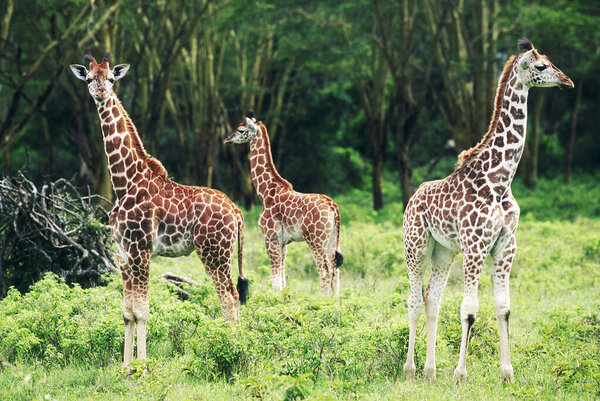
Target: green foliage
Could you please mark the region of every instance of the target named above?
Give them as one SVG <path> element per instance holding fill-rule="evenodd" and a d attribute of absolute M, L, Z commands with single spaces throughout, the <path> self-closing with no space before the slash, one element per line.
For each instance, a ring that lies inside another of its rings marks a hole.
<path fill-rule="evenodd" d="M 97 288 L 84 290 L 76 284 L 70 287 L 49 272 L 44 279 L 34 284 L 26 295 L 22 295 L 14 288 L 10 289 L 7 296 L 0 304 L 0 310 L 3 317 L 0 323 L 0 355 L 8 361 L 18 361 L 31 363 L 35 361 L 42 361 L 53 364 L 63 365 L 76 361 L 88 361 L 95 364 L 104 365 L 119 359 L 123 340 L 122 318 L 119 314 L 120 302 L 118 290 L 114 282 L 107 288 Z"/>
<path fill-rule="evenodd" d="M 187 301 L 180 301 L 177 292 L 161 279 L 150 279 L 150 316 L 147 341 L 149 359 L 120 368 L 124 327 L 121 316 L 122 286 L 119 277 L 110 277 L 108 286 L 88 289 L 68 285 L 53 275 L 48 275 L 23 296 L 13 288 L 0 304 L 0 391 L 5 399 L 82 398 L 101 399 L 188 400 L 202 394 L 201 399 L 329 400 L 340 399 L 400 399 L 410 397 L 444 400 L 450 394 L 461 399 L 501 399 L 524 398 L 597 399 L 600 386 L 598 358 L 600 351 L 600 299 L 598 295 L 600 242 L 600 220 L 581 216 L 554 203 L 546 213 L 554 219 L 540 222 L 534 213 L 523 219 L 517 232 L 519 248 L 511 274 L 511 352 L 515 374 L 515 384 L 504 385 L 499 378 L 499 347 L 491 278 L 487 266 L 481 277 L 478 314 L 472 332 L 468 360 L 469 380 L 457 389 L 450 380 L 459 354 L 461 326 L 459 312 L 463 292 L 459 258 L 455 263 L 442 301 L 436 351 L 438 380 L 432 384 L 422 382 L 419 373 L 424 367 L 426 336 L 424 316 L 418 324 L 416 346 L 417 382 L 411 383 L 401 379 L 408 338 L 406 306 L 409 285 L 402 256 L 401 221 L 393 204 L 375 215 L 370 210 L 366 192 L 356 192 L 336 199 L 344 217 L 342 248 L 347 262 L 342 267 L 340 296 L 323 300 L 308 248 L 303 243 L 289 247 L 287 266 L 288 289 L 276 294 L 270 288 L 270 270 L 256 222 L 256 209 L 246 214 L 245 268 L 253 282 L 254 292 L 237 323 L 224 322 L 212 283 L 195 256 L 175 259 L 158 258 L 151 263 L 153 278 L 167 270 L 194 277 L 200 286 L 184 288 L 195 296 Z M 513 190 L 519 202 L 525 205 L 554 196 L 554 183 L 541 181 L 537 191 L 529 192 L 517 185 Z M 576 179 L 572 190 L 584 200 L 594 188 Z"/>

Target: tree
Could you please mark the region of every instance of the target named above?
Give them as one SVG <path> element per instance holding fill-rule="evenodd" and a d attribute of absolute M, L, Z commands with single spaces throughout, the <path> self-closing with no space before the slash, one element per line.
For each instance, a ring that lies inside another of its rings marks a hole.
<path fill-rule="evenodd" d="M 479 141 L 486 130 L 493 110 L 493 102 L 497 84 L 498 58 L 497 41 L 500 30 L 497 22 L 498 0 L 480 1 L 461 0 L 457 2 L 444 2 L 440 4 L 432 0 L 424 0 L 424 12 L 430 37 L 436 37 L 431 50 L 436 56 L 436 68 L 440 75 L 442 86 L 431 86 L 440 111 L 451 130 L 458 150 L 462 150 L 470 147 Z"/>

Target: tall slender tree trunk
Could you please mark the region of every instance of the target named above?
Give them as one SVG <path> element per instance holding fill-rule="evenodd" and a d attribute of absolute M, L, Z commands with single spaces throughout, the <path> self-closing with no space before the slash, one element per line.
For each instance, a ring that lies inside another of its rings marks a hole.
<path fill-rule="evenodd" d="M 573 151 L 575 142 L 577 121 L 582 92 L 583 82 L 583 78 L 581 78 L 578 83 L 576 99 L 571 118 L 571 126 L 569 139 L 565 156 L 565 179 L 567 183 L 570 183 L 572 174 L 572 167 Z"/>
<path fill-rule="evenodd" d="M 529 188 L 535 188 L 537 183 L 538 175 L 539 138 L 541 127 L 540 125 L 542 112 L 544 105 L 547 91 L 536 91 L 532 97 L 536 100 L 533 109 L 533 114 L 530 128 L 527 133 L 526 145 L 524 151 L 522 163 L 522 172 L 525 185 Z"/>
<path fill-rule="evenodd" d="M 399 162 L 399 168 L 400 180 L 402 192 L 403 210 L 405 209 L 414 191 L 413 171 L 412 167 L 412 163 L 408 155 L 408 151 L 407 146 L 399 146 L 398 152 Z"/>
<path fill-rule="evenodd" d="M 376 121 L 371 123 L 371 136 L 373 148 L 372 167 L 372 184 L 373 206 L 374 210 L 378 210 L 382 209 L 384 205 L 383 194 L 383 180 L 384 158 L 384 128 L 383 121 Z"/>

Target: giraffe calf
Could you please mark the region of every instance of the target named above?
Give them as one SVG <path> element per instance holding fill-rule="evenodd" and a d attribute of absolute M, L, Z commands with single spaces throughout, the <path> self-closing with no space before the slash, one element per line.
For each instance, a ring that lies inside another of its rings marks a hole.
<path fill-rule="evenodd" d="M 249 112 L 245 119 L 225 141 L 227 143 L 250 143 L 250 160 L 252 181 L 263 206 L 258 222 L 265 240 L 265 246 L 270 258 L 272 269 L 272 287 L 276 290 L 283 290 L 286 286 L 285 269 L 286 245 L 294 241 L 305 241 L 311 250 L 319 272 L 321 288 L 323 296 L 337 295 L 339 291 L 339 269 L 344 259 L 339 251 L 340 233 L 340 214 L 335 202 L 323 194 L 305 194 L 294 191 L 292 185 L 278 174 L 273 163 L 267 129 L 263 123 L 254 121 L 253 113 Z"/>
<path fill-rule="evenodd" d="M 505 66 L 498 86 L 493 114 L 489 129 L 479 144 L 460 155 L 458 165 L 452 174 L 442 180 L 423 183 L 413 195 L 407 205 L 403 223 L 405 256 L 411 289 L 407 302 L 410 331 L 407 358 L 404 367 L 405 376 L 410 380 L 415 377 L 414 350 L 417 323 L 424 303 L 427 320 L 427 347 L 424 377 L 435 378 L 435 343 L 440 302 L 452 263 L 457 253 L 463 251 L 463 271 L 464 295 L 460 312 L 462 327 L 460 354 L 453 378 L 456 383 L 467 378 L 466 363 L 468 342 L 478 309 L 478 283 L 485 259 L 489 254 L 493 262 L 493 275 L 496 312 L 500 338 L 500 372 L 503 379 L 510 382 L 514 377 L 510 360 L 508 324 L 510 313 L 509 282 L 510 271 L 516 252 L 516 232 L 520 211 L 510 187 L 525 145 L 527 98 L 529 88 L 535 86 L 545 87 L 554 86 L 573 88 L 573 82 L 549 61 L 547 57 L 538 53 L 529 41 L 523 40 L 518 44 L 522 53 L 509 59 Z M 422 289 L 424 272 L 431 263 L 431 275 L 424 293 Z"/>

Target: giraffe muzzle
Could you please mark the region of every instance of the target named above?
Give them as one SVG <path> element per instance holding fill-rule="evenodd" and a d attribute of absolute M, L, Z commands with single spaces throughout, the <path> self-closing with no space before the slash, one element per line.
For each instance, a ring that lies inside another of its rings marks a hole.
<path fill-rule="evenodd" d="M 559 89 L 569 89 L 574 88 L 574 84 L 571 79 L 567 78 L 566 79 L 566 80 L 559 83 Z"/>

